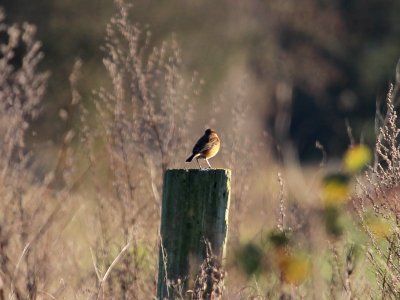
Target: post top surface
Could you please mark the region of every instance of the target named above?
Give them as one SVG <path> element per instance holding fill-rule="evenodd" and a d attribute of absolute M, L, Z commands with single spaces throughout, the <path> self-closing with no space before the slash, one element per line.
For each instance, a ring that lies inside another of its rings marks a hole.
<path fill-rule="evenodd" d="M 200 176 L 204 175 L 205 176 L 226 176 L 231 177 L 231 173 L 232 173 L 230 169 L 225 169 L 221 168 L 215 169 L 185 169 L 181 168 L 183 169 L 167 169 L 165 173 L 165 175 L 180 176 L 192 176 L 190 175 Z"/>
<path fill-rule="evenodd" d="M 226 172 L 231 173 L 231 170 L 229 169 L 219 168 L 205 169 L 201 169 L 189 168 L 191 169 L 183 168 L 175 169 L 167 169 L 166 173 L 167 172 L 196 172 L 194 173 L 202 172 L 206 173 L 211 172 Z"/>

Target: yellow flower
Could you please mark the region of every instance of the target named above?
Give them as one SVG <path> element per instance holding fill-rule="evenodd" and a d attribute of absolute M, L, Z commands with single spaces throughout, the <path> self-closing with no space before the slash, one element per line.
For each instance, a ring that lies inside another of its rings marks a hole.
<path fill-rule="evenodd" d="M 291 284 L 298 285 L 305 281 L 309 277 L 311 269 L 311 263 L 309 259 L 306 255 L 302 254 L 297 254 L 289 253 L 287 249 L 279 248 L 281 249 L 276 249 L 276 259 L 279 271 L 281 272 L 282 279 L 286 282 Z"/>
<path fill-rule="evenodd" d="M 335 205 L 343 203 L 347 201 L 350 192 L 349 181 L 350 181 L 349 177 L 343 174 L 330 174 L 324 178 L 322 186 L 322 196 L 324 201 L 326 205 Z"/>
<path fill-rule="evenodd" d="M 361 144 L 357 144 L 359 145 L 355 145 L 348 149 L 344 155 L 343 160 L 343 164 L 346 171 L 350 173 L 355 173 L 361 170 L 371 161 L 372 157 L 372 153 L 369 147 L 365 145 Z"/>
<path fill-rule="evenodd" d="M 389 236 L 393 233 L 393 229 L 389 221 L 385 219 L 376 216 L 372 216 L 368 218 L 367 217 L 366 224 L 370 232 L 378 238 L 385 238 Z"/>
<path fill-rule="evenodd" d="M 310 274 L 311 266 L 310 260 L 306 257 L 302 255 L 298 255 L 296 256 L 291 256 L 288 261 L 287 264 L 286 272 L 283 274 L 284 276 L 285 281 L 292 284 L 296 284 L 296 285 L 301 283 L 308 278 L 309 274 Z"/>

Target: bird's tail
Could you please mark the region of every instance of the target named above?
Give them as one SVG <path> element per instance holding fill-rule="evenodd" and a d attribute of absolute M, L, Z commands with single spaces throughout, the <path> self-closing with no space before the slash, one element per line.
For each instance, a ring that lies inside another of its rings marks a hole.
<path fill-rule="evenodd" d="M 193 154 L 185 160 L 187 161 L 185 162 L 191 162 L 192 160 L 196 155 L 197 154 Z"/>

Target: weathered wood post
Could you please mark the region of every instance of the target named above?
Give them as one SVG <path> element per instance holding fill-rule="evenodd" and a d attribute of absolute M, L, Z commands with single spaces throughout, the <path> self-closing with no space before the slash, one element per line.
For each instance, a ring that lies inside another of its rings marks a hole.
<path fill-rule="evenodd" d="M 164 180 L 161 219 L 161 235 L 157 299 L 174 299 L 178 297 L 175 285 L 179 281 L 182 288 L 181 295 L 187 298 L 186 291 L 192 289 L 195 277 L 202 263 L 206 257 L 206 247 L 205 240 L 209 241 L 214 255 L 222 261 L 225 254 L 225 246 L 227 237 L 231 171 L 224 169 L 209 169 L 205 170 L 189 169 L 173 169 L 165 171 Z"/>

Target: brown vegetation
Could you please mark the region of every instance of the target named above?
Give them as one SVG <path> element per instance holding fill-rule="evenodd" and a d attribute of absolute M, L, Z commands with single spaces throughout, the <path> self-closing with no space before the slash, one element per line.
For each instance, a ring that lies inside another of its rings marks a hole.
<path fill-rule="evenodd" d="M 43 55 L 32 25 L 6 25 L 0 12 L 0 33 L 7 37 L 0 47 L 0 299 L 151 299 L 155 297 L 159 236 L 160 197 L 163 171 L 183 164 L 193 139 L 189 131 L 196 117 L 192 102 L 199 94 L 202 82 L 196 73 L 188 77 L 185 73 L 178 45 L 173 38 L 157 47 L 150 47 L 150 32 L 129 20 L 129 6 L 121 0 L 115 0 L 117 11 L 106 28 L 103 62 L 110 82 L 94 91 L 91 103 L 83 103 L 78 89 L 82 61 L 77 60 L 70 77 L 72 95 L 68 107 L 59 112 L 65 123 L 63 139 L 57 158 L 47 158 L 53 167 L 46 170 L 37 160 L 41 150 L 27 145 L 26 140 L 37 135 L 29 126 L 43 108 L 41 104 L 49 74 L 37 70 Z M 332 166 L 301 168 L 289 149 L 284 149 L 280 165 L 264 154 L 270 150 L 249 128 L 249 111 L 245 101 L 245 89 L 240 86 L 235 99 L 215 101 L 214 110 L 207 116 L 211 126 L 216 124 L 221 114 L 230 116 L 229 124 L 221 132 L 223 165 L 233 169 L 232 196 L 228 257 L 223 269 L 210 253 L 198 274 L 196 287 L 191 296 L 196 299 L 223 294 L 228 299 L 355 299 L 369 296 L 390 299 L 398 298 L 400 275 L 398 196 L 399 172 L 398 120 L 396 110 L 398 83 L 390 91 L 387 98 L 387 113 L 378 114 L 375 166 L 363 173 L 351 172 L 328 177 L 337 181 L 328 187 L 340 187 L 340 204 L 324 204 L 320 192 L 323 174 Z M 356 213 L 349 212 L 346 202 L 352 198 Z M 351 179 L 356 182 L 353 193 L 347 193 Z M 16 50 L 24 52 L 22 61 L 16 61 Z M 275 180 L 278 164 L 282 171 Z M 267 172 L 262 166 L 266 160 L 268 164 Z M 276 209 L 277 221 L 272 220 Z"/>

